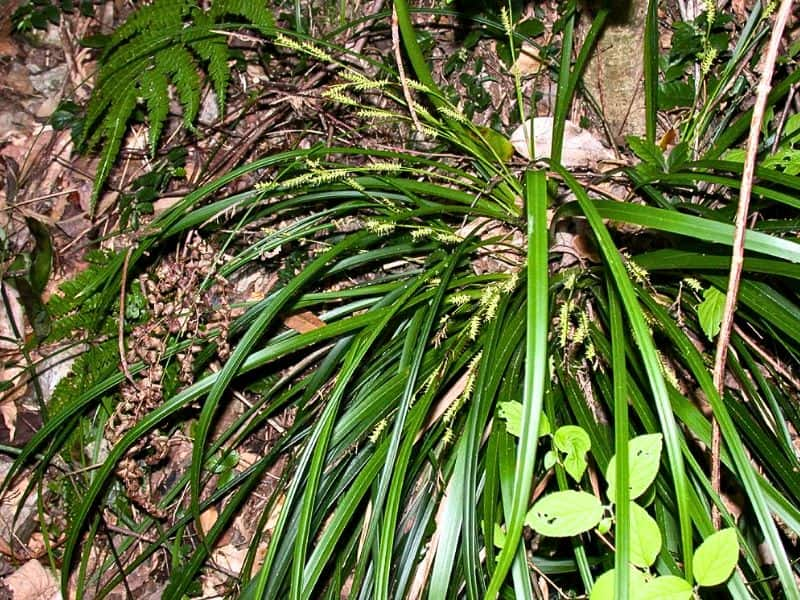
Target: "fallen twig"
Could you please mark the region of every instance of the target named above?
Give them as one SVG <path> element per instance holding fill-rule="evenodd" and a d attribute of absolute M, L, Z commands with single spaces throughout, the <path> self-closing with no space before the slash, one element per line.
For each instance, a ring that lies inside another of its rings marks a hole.
<path fill-rule="evenodd" d="M 400 80 L 404 97 L 408 106 L 408 109 L 415 127 L 418 132 L 422 133 L 423 129 L 416 112 L 412 95 L 408 85 L 402 58 L 397 12 L 394 6 L 392 10 L 391 29 L 393 47 Z"/>
<path fill-rule="evenodd" d="M 793 5 L 793 0 L 781 0 L 769 43 L 759 84 L 751 121 L 741 182 L 740 195 L 736 218 L 729 279 L 723 316 L 716 348 L 713 376 L 714 386 L 722 399 L 728 348 L 733 327 L 733 323 L 744 257 L 744 245 L 748 214 L 761 127 L 771 87 L 771 82 L 783 32 Z M 720 431 L 717 419 L 712 417 L 711 485 L 714 492 L 719 495 L 721 482 L 720 463 Z M 712 522 L 715 529 L 720 529 L 720 514 L 715 505 L 712 509 Z"/>

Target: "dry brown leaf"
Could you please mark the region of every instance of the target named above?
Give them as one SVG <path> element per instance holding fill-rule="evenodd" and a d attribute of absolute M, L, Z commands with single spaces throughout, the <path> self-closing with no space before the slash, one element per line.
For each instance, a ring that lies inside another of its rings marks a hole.
<path fill-rule="evenodd" d="M 270 534 L 277 524 L 285 501 L 285 495 L 281 495 L 276 501 L 271 510 L 264 528 L 264 532 L 270 532 Z"/>
<path fill-rule="evenodd" d="M 5 77 L 5 86 L 6 86 L 18 94 L 29 95 L 33 93 L 34 89 L 30 81 L 30 72 L 21 64 L 14 62 Z"/>
<path fill-rule="evenodd" d="M 5 491 L 0 499 L 0 537 L 3 541 L 0 550 L 6 555 L 18 557 L 21 547 L 28 546 L 24 558 L 34 555 L 41 549 L 26 536 L 31 534 L 27 527 L 36 517 L 37 503 L 36 494 L 24 494 L 30 483 L 29 477 L 20 477 L 14 482 L 13 487 Z M 7 475 L 11 462 L 3 460 L 0 464 L 0 479 L 4 479 Z"/>
<path fill-rule="evenodd" d="M 53 574 L 42 566 L 37 560 L 30 560 L 24 564 L 14 573 L 4 578 L 5 584 L 13 591 L 13 600 L 49 600 L 59 595 L 59 588 L 57 580 Z"/>
<path fill-rule="evenodd" d="M 0 56 L 7 57 L 16 57 L 19 53 L 19 49 L 16 44 L 12 41 L 4 37 L 0 39 Z"/>
<path fill-rule="evenodd" d="M 549 590 L 547 582 L 542 576 L 538 580 L 538 586 L 543 600 L 549 600 Z"/>
<path fill-rule="evenodd" d="M 475 274 L 496 273 L 511 273 L 521 261 L 521 255 L 516 249 L 525 247 L 523 233 L 517 228 L 512 228 L 493 220 L 481 216 L 466 223 L 455 232 L 460 236 L 465 237 L 477 234 L 483 240 L 493 240 L 498 242 L 484 245 L 483 251 L 472 260 L 472 266 Z M 517 206 L 522 207 L 522 201 L 519 197 Z"/>
<path fill-rule="evenodd" d="M 519 74 L 524 76 L 537 74 L 541 67 L 542 63 L 539 57 L 539 50 L 527 41 L 522 44 L 521 50 L 516 60 L 512 69 L 518 70 Z"/>
<path fill-rule="evenodd" d="M 218 520 L 218 513 L 217 509 L 213 505 L 206 510 L 200 514 L 199 520 L 199 524 L 203 534 L 207 534 Z"/>
<path fill-rule="evenodd" d="M 262 458 L 256 453 L 245 451 L 238 452 L 239 460 L 235 468 L 236 472 L 242 472 L 249 468 Z"/>
<path fill-rule="evenodd" d="M 205 600 L 223 600 L 223 595 L 218 592 L 217 588 L 225 586 L 225 579 L 223 575 L 216 571 L 212 571 L 205 574 L 200 577 L 201 585 L 201 597 Z"/>
<path fill-rule="evenodd" d="M 247 546 L 240 549 L 231 544 L 227 544 L 216 549 L 212 554 L 212 558 L 215 563 L 228 571 L 239 574 L 241 570 L 249 550 Z"/>
<path fill-rule="evenodd" d="M 274 272 L 266 272 L 257 271 L 239 278 L 234 278 L 236 293 L 244 296 L 250 301 L 259 301 L 265 298 L 266 296 L 278 281 L 278 275 Z"/>
<path fill-rule="evenodd" d="M 250 575 L 252 577 L 256 575 L 260 569 L 266 557 L 268 548 L 268 544 L 262 541 L 258 546 L 256 551 L 255 556 L 251 570 Z"/>
<path fill-rule="evenodd" d="M 154 215 L 158 215 L 164 212 L 168 209 L 172 207 L 176 204 L 183 199 L 183 196 L 167 196 L 159 199 L 153 203 Z"/>
<path fill-rule="evenodd" d="M 22 341 L 17 338 L 16 332 L 25 332 L 24 311 L 20 302 L 17 290 L 2 282 L 3 292 L 3 297 L 7 299 L 0 308 L 0 350 L 7 351 L 17 351 Z"/>
<path fill-rule="evenodd" d="M 95 214 L 102 215 L 100 214 L 105 214 L 117 206 L 120 195 L 119 191 L 109 190 L 101 195 L 101 196 L 97 202 L 95 210 Z M 82 206 L 85 212 L 91 212 L 91 199 L 89 205 Z"/>
<path fill-rule="evenodd" d="M 5 426 L 9 433 L 9 441 L 13 441 L 15 438 L 17 417 L 18 413 L 16 402 L 14 397 L 21 389 L 24 394 L 25 386 L 18 386 L 12 393 L 10 398 L 6 396 L 0 404 L 0 416 L 1 414 Z"/>
<path fill-rule="evenodd" d="M 24 312 L 20 302 L 18 291 L 2 282 L 5 301 L 0 308 L 0 381 L 7 382 L 19 382 L 24 369 L 22 365 L 23 358 L 19 350 L 22 340 L 17 341 L 16 331 L 24 335 L 25 329 Z M 0 414 L 9 433 L 9 439 L 14 440 L 17 413 L 16 401 L 26 393 L 27 383 L 22 383 L 3 393 L 0 405 Z"/>
<path fill-rule="evenodd" d="M 584 234 L 567 231 L 557 231 L 554 235 L 554 242 L 551 248 L 551 252 L 561 253 L 562 257 L 559 264 L 560 268 L 567 268 L 576 264 L 587 262 L 596 263 L 600 262 L 597 252 L 593 245 Z"/>
<path fill-rule="evenodd" d="M 286 326 L 302 334 L 324 327 L 327 324 L 310 311 L 305 311 L 288 317 L 283 320 L 283 321 Z"/>
<path fill-rule="evenodd" d="M 0 554 L 11 557 L 16 558 L 14 554 L 13 550 L 9 544 L 4 538 L 0 537 Z"/>
<path fill-rule="evenodd" d="M 32 534 L 27 544 L 27 551 L 33 556 L 44 556 L 49 547 L 45 540 L 44 535 L 40 532 L 37 531 Z M 53 544 L 52 540 L 48 543 Z"/>
<path fill-rule="evenodd" d="M 658 144 L 662 151 L 668 150 L 670 148 L 674 147 L 674 145 L 678 143 L 678 132 L 674 127 L 670 127 L 664 134 L 660 139 Z"/>

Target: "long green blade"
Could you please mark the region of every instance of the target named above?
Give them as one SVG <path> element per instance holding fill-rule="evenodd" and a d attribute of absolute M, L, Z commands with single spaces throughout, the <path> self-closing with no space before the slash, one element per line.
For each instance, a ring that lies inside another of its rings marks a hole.
<path fill-rule="evenodd" d="M 549 326 L 548 298 L 549 292 L 547 202 L 547 181 L 545 171 L 527 171 L 525 175 L 525 197 L 527 220 L 528 248 L 527 261 L 527 307 L 525 376 L 524 381 L 522 427 L 517 456 L 511 512 L 507 525 L 507 542 L 499 555 L 497 565 L 487 589 L 486 597 L 492 600 L 497 596 L 513 562 L 520 538 L 534 471 L 540 416 L 542 411 L 547 370 L 547 341 Z"/>

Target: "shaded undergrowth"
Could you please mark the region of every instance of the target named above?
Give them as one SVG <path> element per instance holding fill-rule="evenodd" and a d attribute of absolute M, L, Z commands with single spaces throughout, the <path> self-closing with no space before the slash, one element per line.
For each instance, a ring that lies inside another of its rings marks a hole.
<path fill-rule="evenodd" d="M 601 498 L 612 497 L 596 483 L 622 445 L 639 434 L 662 434 L 665 449 L 657 476 L 641 504 L 657 524 L 665 544 L 647 573 L 692 578 L 692 551 L 714 532 L 712 506 L 736 535 L 741 556 L 726 591 L 733 597 L 796 597 L 796 537 L 799 527 L 797 368 L 800 334 L 797 286 L 800 252 L 795 233 L 800 184 L 791 173 L 796 117 L 783 113 L 798 76 L 786 62 L 769 98 L 775 118 L 766 123 L 751 224 L 723 397 L 712 384 L 713 344 L 722 315 L 743 159 L 740 145 L 750 123 L 739 78 L 752 67 L 771 24 L 757 5 L 742 27 L 728 27 L 729 45 L 713 52 L 711 24 L 695 21 L 700 53 L 685 61 L 684 78 L 698 65 L 704 80 L 670 143 L 659 136 L 658 109 L 668 66 L 658 52 L 656 3 L 651 3 L 645 39 L 646 133 L 629 143 L 639 160 L 609 173 L 580 178 L 560 165 L 560 136 L 584 67 L 607 15 L 601 10 L 572 62 L 577 6 L 566 5 L 558 33 L 565 48 L 551 66 L 558 79 L 552 160 L 524 166 L 509 163 L 505 138 L 473 123 L 432 77 L 405 2 L 394 3 L 408 71 L 400 77 L 391 61 L 356 68 L 343 50 L 286 30 L 270 41 L 338 74 L 325 96 L 347 115 L 396 126 L 409 137 L 409 148 L 393 151 L 320 144 L 265 156 L 193 191 L 148 223 L 128 250 L 107 254 L 59 299 L 61 315 L 90 315 L 107 340 L 94 348 L 100 365 L 48 413 L 42 428 L 18 456 L 9 477 L 35 467 L 31 493 L 58 461 L 89 468 L 69 476 L 70 512 L 63 545 L 50 549 L 66 590 L 76 569 L 79 593 L 105 594 L 150 557 L 167 549 L 168 598 L 190 593 L 218 543 L 270 470 L 289 459 L 264 504 L 241 571 L 229 593 L 251 598 L 519 597 L 533 598 L 538 585 L 563 594 L 589 593 L 597 577 L 615 566 L 617 590 L 635 585 L 626 568 L 635 523 L 619 514 L 631 476 L 624 462 L 615 463 L 619 504 L 606 504 L 615 524 L 613 535 L 595 530 L 566 539 L 543 536 L 524 524 L 532 501 L 555 490 L 582 490 Z M 541 431 L 543 420 L 551 429 L 576 424 L 588 434 L 588 469 L 573 480 Z M 164 460 L 159 439 L 190 438 L 190 466 L 157 493 L 146 488 L 150 470 Z M 245 468 L 236 457 L 269 420 L 289 412 L 292 423 Z M 107 509 L 139 536 L 123 537 L 108 559 L 92 555 L 105 526 Z M 724 488 L 715 491 L 709 479 L 712 413 L 721 426 Z M 255 295 L 237 299 L 230 283 L 264 271 Z M 506 34 L 513 59 L 516 46 L 512 16 L 505 10 L 494 28 Z M 553 249 L 557 232 L 570 231 L 577 261 Z M 120 334 L 131 351 L 120 367 L 109 359 Z M 243 393 L 248 401 L 231 422 L 219 417 Z M 501 411 L 521 402 L 517 432 Z M 629 193 L 623 202 L 601 183 L 611 179 Z M 229 184 L 249 177 L 261 182 L 234 192 Z M 219 517 L 206 527 L 200 519 L 212 506 Z M 286 325 L 297 315 L 312 324 L 304 329 Z M 173 267 L 162 258 L 176 252 L 185 265 Z M 530 101 L 519 93 L 519 113 L 528 115 Z M 721 99 L 738 109 L 719 113 Z"/>

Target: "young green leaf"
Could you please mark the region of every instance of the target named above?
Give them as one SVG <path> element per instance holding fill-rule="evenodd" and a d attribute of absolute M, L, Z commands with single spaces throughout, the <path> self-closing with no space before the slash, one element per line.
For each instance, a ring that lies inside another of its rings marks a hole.
<path fill-rule="evenodd" d="M 520 437 L 521 431 L 522 403 L 515 401 L 499 402 L 499 416 L 506 421 L 506 431 L 510 434 L 516 437 Z M 542 413 L 540 417 L 538 432 L 538 436 L 541 437 L 549 435 L 551 430 L 546 414 Z"/>
<path fill-rule="evenodd" d="M 633 136 L 629 136 L 626 140 L 631 150 L 645 163 L 660 170 L 665 170 L 665 162 L 662 150 L 655 144 L 644 139 Z"/>
<path fill-rule="evenodd" d="M 568 537 L 580 534 L 593 528 L 599 523 L 603 515 L 603 506 L 595 496 L 586 492 L 568 490 L 553 493 L 544 497 L 534 504 L 526 516 L 525 523 L 538 532 L 549 537 Z"/>
<path fill-rule="evenodd" d="M 645 509 L 631 501 L 630 506 L 631 529 L 630 542 L 630 562 L 637 567 L 648 568 L 655 562 L 662 545 L 662 536 L 657 522 L 649 515 Z"/>
<path fill-rule="evenodd" d="M 538 429 L 538 434 L 539 438 L 550 435 L 551 433 L 551 426 L 546 413 L 542 412 L 540 416 L 539 424 Z"/>
<path fill-rule="evenodd" d="M 726 297 L 724 293 L 720 292 L 717 288 L 712 286 L 705 290 L 703 295 L 704 299 L 697 307 L 698 320 L 702 328 L 709 340 L 713 340 L 719 331 L 723 314 Z"/>
<path fill-rule="evenodd" d="M 520 437 L 521 433 L 522 404 L 516 401 L 500 402 L 499 405 L 499 417 L 506 421 L 506 431 L 510 434 L 516 437 Z"/>
<path fill-rule="evenodd" d="M 31 263 L 29 271 L 29 278 L 32 289 L 35 294 L 39 297 L 43 293 L 50 276 L 53 262 L 53 247 L 50 233 L 45 225 L 38 219 L 31 217 L 26 217 L 26 222 L 31 233 L 35 241 L 35 245 L 31 255 Z"/>
<path fill-rule="evenodd" d="M 551 450 L 544 455 L 543 460 L 543 466 L 545 470 L 549 470 L 558 462 L 558 458 L 556 452 Z"/>
<path fill-rule="evenodd" d="M 658 106 L 659 110 L 667 110 L 679 107 L 690 106 L 693 101 L 694 95 L 694 90 L 691 84 L 680 81 L 670 81 L 668 82 L 661 82 L 658 87 Z"/>
<path fill-rule="evenodd" d="M 595 582 L 590 595 L 590 600 L 618 600 L 615 591 L 615 569 L 612 569 L 599 576 Z M 629 571 L 629 598 L 639 600 L 646 584 L 645 576 L 642 572 L 635 568 L 631 567 Z"/>
<path fill-rule="evenodd" d="M 564 461 L 564 466 L 569 475 L 576 481 L 580 480 L 587 466 L 586 455 L 591 448 L 591 441 L 587 432 L 579 426 L 571 425 L 567 425 L 559 428 L 555 433 L 553 439 L 554 446 L 561 452 L 566 454 Z"/>
<path fill-rule="evenodd" d="M 630 472 L 629 478 L 630 500 L 635 499 L 643 494 L 654 480 L 658 472 L 663 441 L 662 434 L 647 434 L 631 439 L 628 445 Z M 607 495 L 611 501 L 615 501 L 616 462 L 613 456 L 607 468 L 606 477 L 608 485 Z"/>
<path fill-rule="evenodd" d="M 739 548 L 737 538 L 736 529 L 728 528 L 717 532 L 708 537 L 696 550 L 694 554 L 694 563 L 695 569 L 694 574 L 697 584 L 701 586 L 716 586 L 726 581 L 732 573 L 738 561 L 739 555 Z"/>
<path fill-rule="evenodd" d="M 637 597 L 637 600 L 690 600 L 693 596 L 693 590 L 691 584 L 681 577 L 670 575 L 657 577 L 646 583 Z"/>
<path fill-rule="evenodd" d="M 484 141 L 492 150 L 502 162 L 507 162 L 513 155 L 514 149 L 508 138 L 502 134 L 488 127 L 476 127 Z"/>
<path fill-rule="evenodd" d="M 681 142 L 674 147 L 667 158 L 666 165 L 668 172 L 674 172 L 681 168 L 688 159 L 689 161 L 689 145 L 685 142 Z"/>
<path fill-rule="evenodd" d="M 597 531 L 602 535 L 606 534 L 610 531 L 613 521 L 611 517 L 603 517 L 597 527 Z"/>
<path fill-rule="evenodd" d="M 493 540 L 494 544 L 498 549 L 502 549 L 504 547 L 506 540 L 506 536 L 505 531 L 499 524 L 495 523 L 494 526 Z"/>

